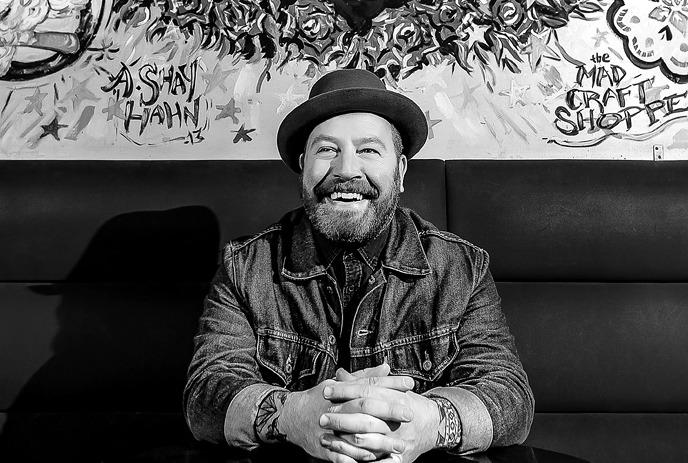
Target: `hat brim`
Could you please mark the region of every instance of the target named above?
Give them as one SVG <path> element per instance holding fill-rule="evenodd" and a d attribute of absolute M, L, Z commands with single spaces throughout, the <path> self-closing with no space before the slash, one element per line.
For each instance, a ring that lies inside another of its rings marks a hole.
<path fill-rule="evenodd" d="M 295 172 L 300 173 L 298 158 L 304 151 L 305 144 L 312 129 L 323 121 L 338 115 L 355 112 L 363 112 L 375 114 L 386 119 L 396 127 L 402 138 L 405 157 L 410 158 L 418 152 L 426 141 L 428 132 L 427 121 L 423 112 L 414 101 L 403 95 L 385 89 L 363 88 L 346 88 L 328 92 L 311 98 L 297 107 L 285 117 L 279 128 L 277 139 L 279 153 L 284 162 Z"/>

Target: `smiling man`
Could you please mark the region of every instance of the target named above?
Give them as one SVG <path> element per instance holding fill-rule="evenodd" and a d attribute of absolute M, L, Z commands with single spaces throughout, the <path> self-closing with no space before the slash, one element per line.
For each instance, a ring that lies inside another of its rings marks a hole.
<path fill-rule="evenodd" d="M 299 175 L 304 207 L 289 213 L 276 224 L 249 238 L 227 243 L 222 263 L 206 300 L 184 396 L 187 421 L 196 438 L 248 449 L 275 442 L 292 442 L 317 457 L 341 463 L 378 460 L 410 462 L 429 450 L 443 448 L 466 454 L 525 441 L 533 416 L 533 396 L 502 312 L 485 251 L 448 232 L 441 231 L 410 210 L 397 206 L 409 159 L 420 150 L 427 136 L 427 124 L 422 110 L 407 97 L 388 90 L 374 74 L 359 70 L 339 70 L 323 76 L 313 87 L 308 100 L 285 117 L 278 134 L 278 148 L 285 163 Z"/>

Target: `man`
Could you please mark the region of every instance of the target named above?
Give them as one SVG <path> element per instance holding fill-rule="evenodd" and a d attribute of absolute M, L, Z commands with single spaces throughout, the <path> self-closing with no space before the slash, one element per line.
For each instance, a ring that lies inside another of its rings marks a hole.
<path fill-rule="evenodd" d="M 433 448 L 448 448 L 463 454 L 524 441 L 533 417 L 533 396 L 502 313 L 485 251 L 430 224 L 411 211 L 397 206 L 407 167 L 407 159 L 417 153 L 427 139 L 427 124 L 422 110 L 408 98 L 387 90 L 375 74 L 359 70 L 339 70 L 323 76 L 313 87 L 308 100 L 285 117 L 278 134 L 278 148 L 285 163 L 300 175 L 304 208 L 288 213 L 279 223 L 250 238 L 230 242 L 224 249 L 223 261 L 207 298 L 184 396 L 187 421 L 196 438 L 251 449 L 265 443 L 289 441 L 316 457 L 342 463 L 377 460 L 410 462 Z"/>

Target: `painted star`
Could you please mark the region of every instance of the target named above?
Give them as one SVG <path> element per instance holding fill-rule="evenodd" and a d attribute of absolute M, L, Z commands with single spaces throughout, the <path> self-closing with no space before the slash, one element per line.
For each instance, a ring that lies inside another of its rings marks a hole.
<path fill-rule="evenodd" d="M 207 93 L 217 87 L 221 89 L 225 92 L 227 92 L 227 88 L 224 83 L 227 77 L 233 73 L 237 71 L 233 69 L 228 71 L 224 71 L 221 67 L 219 61 L 213 69 L 212 73 L 203 73 L 202 76 L 203 79 L 207 84 L 205 92 Z"/>
<path fill-rule="evenodd" d="M 443 121 L 440 119 L 434 120 L 436 119 L 431 119 L 429 112 L 429 110 L 428 109 L 425 113 L 426 120 L 428 124 L 428 139 L 432 139 L 434 138 L 434 134 L 433 127 Z"/>
<path fill-rule="evenodd" d="M 606 37 L 609 32 L 610 31 L 602 31 L 598 28 L 597 27 L 596 32 L 596 34 L 591 38 L 596 41 L 594 45 L 595 49 L 600 47 L 602 42 L 608 43 L 608 42 Z"/>
<path fill-rule="evenodd" d="M 61 101 L 71 100 L 73 105 L 74 111 L 80 105 L 82 101 L 88 100 L 95 101 L 99 101 L 99 98 L 90 91 L 86 86 L 91 77 L 79 82 L 75 79 L 73 79 L 72 87 L 63 97 Z"/>
<path fill-rule="evenodd" d="M 125 116 L 121 106 L 125 99 L 119 99 L 109 98 L 108 105 L 105 109 L 104 107 L 101 112 L 107 114 L 107 121 L 109 121 L 116 117 L 124 120 Z"/>
<path fill-rule="evenodd" d="M 41 116 L 43 116 L 42 107 L 43 101 L 47 94 L 40 91 L 40 87 L 36 87 L 35 91 L 33 95 L 25 98 L 28 102 L 26 107 L 23 112 L 28 113 L 35 111 Z"/>
<path fill-rule="evenodd" d="M 237 134 L 233 140 L 234 145 L 240 141 L 248 142 L 253 140 L 252 139 L 248 134 L 256 130 L 257 129 L 245 129 L 245 124 L 242 124 L 240 128 L 237 131 L 233 130 L 232 132 Z"/>
<path fill-rule="evenodd" d="M 231 98 L 226 105 L 216 105 L 216 109 L 218 109 L 221 111 L 215 118 L 215 120 L 218 120 L 229 117 L 231 118 L 234 124 L 238 124 L 239 120 L 236 116 L 236 114 L 241 113 L 241 109 L 236 106 L 235 98 Z"/>
<path fill-rule="evenodd" d="M 512 78 L 511 82 L 510 89 L 499 92 L 499 95 L 505 96 L 509 96 L 509 106 L 513 108 L 518 104 L 522 106 L 526 106 L 524 99 L 526 91 L 531 87 L 527 86 L 521 86 L 517 85 L 516 80 Z"/>
<path fill-rule="evenodd" d="M 480 25 L 476 24 L 472 24 L 470 30 L 469 28 L 467 32 L 467 36 L 465 40 L 470 51 L 476 43 L 485 43 L 485 34 L 487 30 L 487 26 Z"/>
<path fill-rule="evenodd" d="M 548 45 L 550 37 L 549 30 L 543 33 L 539 34 L 532 33 L 530 37 L 530 43 L 523 49 L 525 53 L 529 55 L 531 70 L 534 72 L 537 68 L 543 57 L 550 49 Z"/>
<path fill-rule="evenodd" d="M 463 97 L 463 100 L 461 104 L 461 109 L 466 109 L 469 104 L 473 104 L 478 107 L 478 102 L 475 96 L 475 91 L 484 86 L 480 84 L 470 87 L 469 83 L 467 79 L 462 79 L 462 90 L 459 94 L 451 96 L 450 99 L 456 98 Z"/>
<path fill-rule="evenodd" d="M 68 125 L 58 124 L 57 117 L 54 117 L 50 124 L 45 125 L 41 125 L 43 132 L 39 137 L 40 139 L 48 135 L 52 135 L 56 140 L 60 140 L 58 132 L 60 128 L 64 128 Z"/>

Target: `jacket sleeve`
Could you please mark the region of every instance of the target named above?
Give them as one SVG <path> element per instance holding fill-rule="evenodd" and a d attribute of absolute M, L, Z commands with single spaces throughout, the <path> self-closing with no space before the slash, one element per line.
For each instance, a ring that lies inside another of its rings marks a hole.
<path fill-rule="evenodd" d="M 489 258 L 486 252 L 481 250 L 476 263 L 473 290 L 456 335 L 459 346 L 459 354 L 451 367 L 449 385 L 428 390 L 428 394 L 442 396 L 451 401 L 458 411 L 462 427 L 462 438 L 458 451 L 463 454 L 485 450 L 491 446 L 505 446 L 522 443 L 527 438 L 534 415 L 534 399 L 528 380 L 517 353 L 514 339 L 509 330 L 493 278 L 488 268 Z"/>
<path fill-rule="evenodd" d="M 195 438 L 216 443 L 226 441 L 229 445 L 249 450 L 258 446 L 259 442 L 254 431 L 254 422 L 259 405 L 268 393 L 281 388 L 268 384 L 262 379 L 255 358 L 256 340 L 236 287 L 236 274 L 230 244 L 225 250 L 223 262 L 214 278 L 209 293 L 205 299 L 203 312 L 199 324 L 199 330 L 194 342 L 194 351 L 183 396 L 186 422 Z"/>

